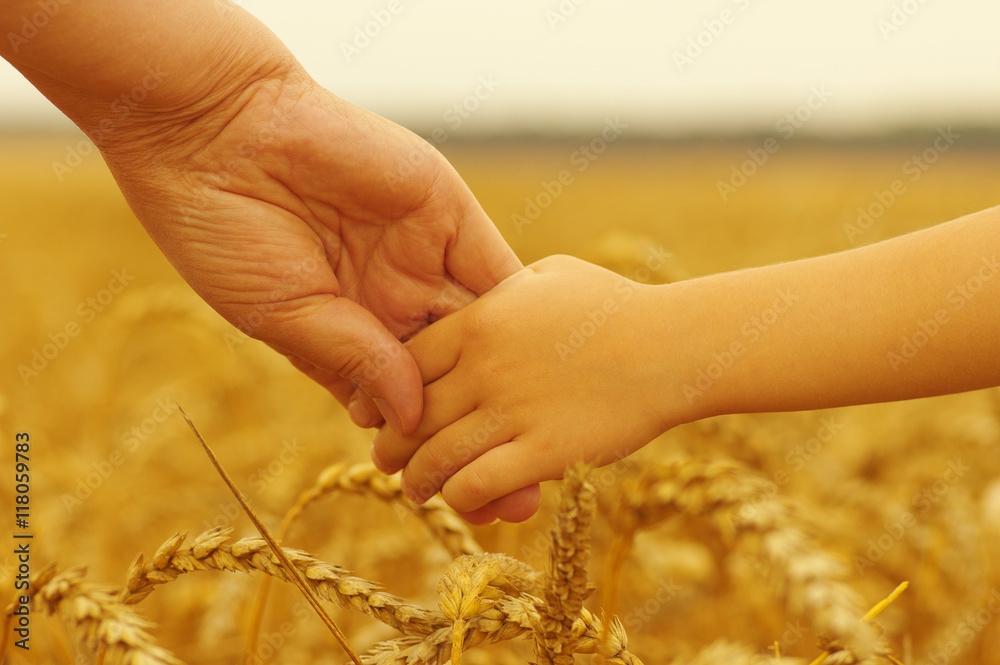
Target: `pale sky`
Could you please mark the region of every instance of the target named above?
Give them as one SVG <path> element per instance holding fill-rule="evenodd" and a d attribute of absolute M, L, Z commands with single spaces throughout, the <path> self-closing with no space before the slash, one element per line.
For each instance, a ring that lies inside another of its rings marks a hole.
<path fill-rule="evenodd" d="M 975 124 L 1000 126 L 1000 4 L 994 0 L 848 0 L 821 3 L 798 0 L 716 0 L 693 2 L 638 0 L 437 0 L 382 0 L 342 2 L 311 0 L 245 0 L 241 4 L 274 30 L 320 82 L 339 95 L 415 129 L 445 128 L 451 134 L 492 132 L 510 129 L 590 132 L 615 115 L 634 129 L 667 133 L 755 130 L 771 132 L 786 113 L 800 113 L 802 133 L 861 132 L 900 127 Z M 6 64 L 0 63 L 0 129 L 14 122 L 68 126 L 68 122 Z M 358 30 L 367 29 L 374 36 L 355 42 Z M 471 109 L 457 114 L 455 104 Z"/>

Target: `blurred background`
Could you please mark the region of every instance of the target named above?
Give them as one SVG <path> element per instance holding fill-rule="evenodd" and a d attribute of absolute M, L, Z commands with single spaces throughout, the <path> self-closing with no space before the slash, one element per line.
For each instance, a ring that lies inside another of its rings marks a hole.
<path fill-rule="evenodd" d="M 577 0 L 482 2 L 391 0 L 345 3 L 248 0 L 240 4 L 271 27 L 324 86 L 425 136 L 453 162 L 512 247 L 526 263 L 553 253 L 575 254 L 633 277 L 660 247 L 674 257 L 648 281 L 667 281 L 849 249 L 997 205 L 1000 168 L 1000 4 L 983 0 L 845 0 L 834 4 L 783 0 L 715 0 L 697 3 Z M 0 389 L 0 424 L 5 450 L 15 431 L 31 431 L 37 464 L 32 483 L 36 563 L 88 564 L 90 579 L 120 584 L 136 552 L 151 553 L 175 531 L 232 525 L 240 536 L 253 533 L 170 405 L 180 401 L 272 526 L 325 464 L 365 462 L 371 434 L 353 429 L 337 404 L 265 347 L 244 337 L 195 297 L 145 235 L 90 142 L 12 69 L 0 62 Z M 893 647 L 912 662 L 997 663 L 1000 649 L 992 614 L 970 634 L 961 623 L 988 603 L 1000 580 L 992 552 L 1000 540 L 1000 401 L 995 390 L 921 401 L 809 413 L 726 417 L 677 429 L 640 452 L 638 468 L 676 452 L 737 460 L 767 477 L 795 469 L 780 495 L 792 500 L 821 545 L 849 565 L 849 584 L 871 604 L 905 578 L 914 584 L 883 618 Z M 705 531 L 676 525 L 640 538 L 624 573 L 620 606 L 624 617 L 641 617 L 630 644 L 649 663 L 692 654 L 722 636 L 763 655 L 792 619 L 767 579 Z M 428 538 L 421 525 L 374 501 L 348 496 L 310 514 L 287 542 L 385 583 L 391 591 L 434 608 L 434 584 L 449 558 L 433 547 L 413 548 Z M 159 641 L 189 662 L 237 662 L 253 583 L 207 575 L 178 580 L 140 606 L 161 625 Z M 554 491 L 546 488 L 544 515 L 526 524 L 475 529 L 484 546 L 545 566 L 533 543 L 545 534 Z M 339 662 L 322 633 L 301 620 L 276 661 Z M 45 648 L 11 662 L 92 662 L 56 621 L 45 628 Z M 831 417 L 842 427 L 834 442 L 790 468 L 789 451 L 810 440 Z M 869 546 L 908 511 L 918 523 L 875 559 Z M 355 616 L 342 620 L 360 648 L 392 634 Z M 783 645 L 782 652 L 811 659 L 818 653 L 812 635 Z M 595 530 L 595 578 L 599 585 L 610 527 Z M 8 602 L 13 558 L 0 554 L 0 603 Z M 682 590 L 649 610 L 647 596 L 670 579 Z M 939 485 L 958 458 L 974 467 L 956 483 Z M 279 596 L 265 633 L 281 622 L 294 595 Z M 524 662 L 523 651 L 499 651 L 483 662 Z M 552 183 L 565 170 L 572 180 L 553 195 Z M 2 506 L 12 505 L 12 487 L 0 483 Z"/>
<path fill-rule="evenodd" d="M 339 95 L 414 129 L 428 129 L 445 122 L 444 113 L 474 91 L 481 76 L 496 81 L 496 90 L 454 131 L 455 135 L 592 133 L 606 115 L 622 115 L 634 135 L 671 137 L 772 131 L 774 122 L 803 102 L 813 86 L 822 85 L 831 92 L 830 103 L 808 123 L 806 134 L 869 134 L 936 125 L 993 126 L 1000 111 L 1000 49 L 993 30 L 1000 20 L 1000 6 L 986 0 L 961 0 L 945 3 L 928 0 L 844 0 L 835 6 L 784 0 L 718 0 L 695 3 L 640 1 L 547 0 L 540 2 L 468 3 L 455 0 L 427 3 L 410 0 L 328 3 L 315 0 L 293 0 L 286 3 L 246 0 L 238 3 L 261 19 L 284 40 L 315 78 Z M 10 68 L 0 69 L 0 123 L 68 130 L 67 121 Z"/>

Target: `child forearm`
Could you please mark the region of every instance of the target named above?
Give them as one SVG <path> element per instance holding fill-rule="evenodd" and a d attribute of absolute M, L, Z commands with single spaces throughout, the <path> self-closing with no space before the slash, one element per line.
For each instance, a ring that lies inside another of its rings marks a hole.
<path fill-rule="evenodd" d="M 808 409 L 915 398 L 1000 385 L 1000 208 L 993 208 L 906 236 L 833 255 L 714 276 L 661 287 L 672 336 L 691 351 L 683 370 L 672 379 L 685 421 L 715 414 Z"/>
<path fill-rule="evenodd" d="M 480 520 L 486 504 L 540 481 L 557 477 L 576 458 L 605 464 L 630 453 L 677 424 L 720 414 L 811 409 L 927 396 L 1000 385 L 1000 209 L 992 209 L 884 243 L 824 257 L 718 275 L 661 286 L 641 286 L 587 263 L 565 257 L 550 257 L 509 278 L 480 299 L 429 327 L 409 342 L 425 383 L 425 413 L 413 435 L 402 436 L 384 427 L 374 441 L 373 458 L 385 472 L 403 469 L 403 491 L 420 501 L 440 490 L 449 505 Z M 534 509 L 521 500 L 504 518 L 521 519 Z"/>

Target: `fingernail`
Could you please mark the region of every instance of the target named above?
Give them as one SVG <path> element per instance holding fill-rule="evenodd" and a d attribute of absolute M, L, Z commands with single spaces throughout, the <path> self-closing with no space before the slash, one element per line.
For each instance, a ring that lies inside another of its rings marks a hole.
<path fill-rule="evenodd" d="M 375 467 L 380 471 L 384 473 L 388 473 L 386 469 L 381 461 L 378 456 L 376 446 L 375 444 L 372 444 L 370 451 L 370 457 Z"/>
<path fill-rule="evenodd" d="M 413 490 L 409 486 L 404 483 L 401 488 L 404 495 L 408 500 L 419 505 L 423 503 Z"/>
<path fill-rule="evenodd" d="M 393 430 L 398 433 L 402 433 L 401 422 L 399 417 L 391 406 L 383 398 L 373 398 L 373 400 L 383 417 Z"/>
<path fill-rule="evenodd" d="M 374 425 L 374 418 L 367 411 L 362 404 L 361 399 L 354 399 L 349 402 L 348 409 L 349 416 L 354 424 L 360 427 L 369 428 Z"/>

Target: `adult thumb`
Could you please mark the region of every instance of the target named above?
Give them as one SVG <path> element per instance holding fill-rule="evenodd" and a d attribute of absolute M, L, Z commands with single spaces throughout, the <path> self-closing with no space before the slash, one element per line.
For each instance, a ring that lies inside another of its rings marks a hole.
<path fill-rule="evenodd" d="M 416 362 L 400 341 L 393 336 L 372 313 L 348 298 L 332 296 L 318 304 L 305 305 L 292 312 L 269 317 L 261 326 L 256 336 L 331 373 L 335 373 L 353 382 L 375 401 L 387 423 L 405 436 L 415 429 L 421 417 L 423 384 Z"/>

